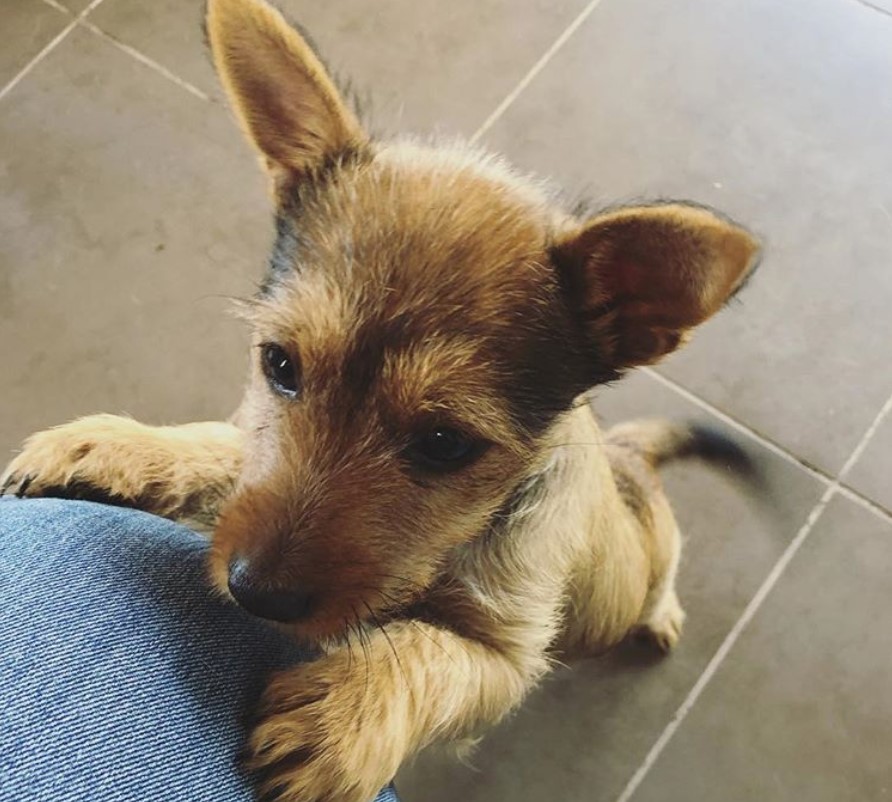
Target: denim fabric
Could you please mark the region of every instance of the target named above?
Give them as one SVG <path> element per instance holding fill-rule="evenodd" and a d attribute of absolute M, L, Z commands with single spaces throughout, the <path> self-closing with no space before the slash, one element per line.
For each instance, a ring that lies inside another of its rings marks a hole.
<path fill-rule="evenodd" d="M 251 784 L 238 768 L 237 757 L 245 736 L 245 723 L 270 671 L 301 658 L 295 647 L 271 629 L 213 595 L 205 578 L 205 539 L 177 525 L 143 513 L 82 502 L 50 500 L 0 501 L 0 802 L 153 802 L 250 802 Z M 397 800 L 391 788 L 383 790 L 377 802 Z"/>

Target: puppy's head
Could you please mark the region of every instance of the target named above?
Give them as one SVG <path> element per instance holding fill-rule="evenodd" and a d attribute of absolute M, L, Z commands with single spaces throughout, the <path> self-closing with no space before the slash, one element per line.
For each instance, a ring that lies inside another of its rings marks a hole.
<path fill-rule="evenodd" d="M 209 0 L 208 29 L 214 60 L 235 112 L 270 175 L 277 208 L 277 236 L 264 286 L 249 312 L 254 335 L 252 376 L 243 411 L 248 443 L 243 476 L 215 531 L 212 566 L 217 583 L 257 615 L 289 622 L 296 632 L 310 638 L 337 636 L 359 619 L 374 619 L 412 600 L 430 584 L 450 551 L 481 534 L 542 459 L 549 430 L 582 391 L 635 365 L 652 363 L 676 348 L 693 328 L 718 310 L 751 270 L 757 245 L 745 231 L 704 210 L 677 204 L 622 209 L 583 222 L 556 210 L 539 190 L 496 161 L 461 146 L 438 148 L 371 142 L 303 38 L 262 0 Z"/>

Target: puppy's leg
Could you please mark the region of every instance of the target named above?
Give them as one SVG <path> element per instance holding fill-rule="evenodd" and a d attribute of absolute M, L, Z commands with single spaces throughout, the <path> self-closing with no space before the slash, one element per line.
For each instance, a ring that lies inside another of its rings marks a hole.
<path fill-rule="evenodd" d="M 454 738 L 472 734 L 479 725 L 493 723 L 518 703 L 547 664 L 541 655 L 522 663 L 482 643 L 421 622 L 388 624 L 385 631 L 370 633 L 362 648 L 357 641 L 350 650 L 343 648 L 314 663 L 301 665 L 278 676 L 267 689 L 260 720 L 249 741 L 250 766 L 261 772 L 263 790 L 274 799 L 291 802 L 368 802 L 384 784 L 390 781 L 405 758 L 437 737 Z"/>
<path fill-rule="evenodd" d="M 678 567 L 681 549 L 681 537 L 674 520 L 670 520 L 657 535 L 664 540 L 663 552 L 668 555 L 662 574 L 648 592 L 646 602 L 637 626 L 639 635 L 653 642 L 662 652 L 668 652 L 676 646 L 681 635 L 685 614 L 680 604 L 675 588 Z"/>
<path fill-rule="evenodd" d="M 47 496 L 96 500 L 135 507 L 170 518 L 189 517 L 211 522 L 219 504 L 230 492 L 238 475 L 242 458 L 242 432 L 230 424 L 210 422 L 168 427 L 147 426 L 131 419 L 109 415 L 94 415 L 35 434 L 26 441 L 22 451 L 9 465 L 0 481 L 2 492 L 24 497 Z"/>

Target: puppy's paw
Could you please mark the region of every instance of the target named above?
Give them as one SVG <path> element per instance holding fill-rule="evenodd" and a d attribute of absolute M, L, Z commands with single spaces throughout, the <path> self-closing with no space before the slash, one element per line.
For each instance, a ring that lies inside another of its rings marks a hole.
<path fill-rule="evenodd" d="M 316 663 L 306 664 L 276 677 L 265 693 L 259 722 L 252 732 L 247 747 L 247 765 L 259 778 L 260 798 L 277 802 L 367 802 L 391 780 L 404 756 L 406 735 L 397 725 L 398 701 L 389 696 L 372 666 L 368 676 L 364 666 L 329 656 Z"/>
<path fill-rule="evenodd" d="M 147 459 L 141 430 L 149 428 L 132 420 L 110 415 L 95 415 L 34 434 L 25 443 L 22 451 L 9 465 L 0 480 L 0 494 L 13 494 L 19 497 L 52 497 L 84 499 L 137 506 L 146 495 L 145 466 Z"/>
<path fill-rule="evenodd" d="M 657 607 L 649 619 L 639 628 L 639 635 L 652 643 L 663 653 L 667 653 L 674 649 L 680 638 L 686 616 L 675 593 L 671 592 Z"/>

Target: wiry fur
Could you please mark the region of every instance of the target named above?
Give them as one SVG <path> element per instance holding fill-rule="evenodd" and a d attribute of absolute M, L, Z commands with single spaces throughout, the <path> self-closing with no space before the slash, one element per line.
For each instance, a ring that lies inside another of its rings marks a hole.
<path fill-rule="evenodd" d="M 515 707 L 556 659 L 601 652 L 638 629 L 666 651 L 676 643 L 684 619 L 674 588 L 680 536 L 654 467 L 673 455 L 719 452 L 700 431 L 651 421 L 601 432 L 582 394 L 592 385 L 673 351 L 740 286 L 754 265 L 757 244 L 744 230 L 703 209 L 677 204 L 621 209 L 581 221 L 555 204 L 549 193 L 496 159 L 460 143 L 432 147 L 409 141 L 371 142 L 306 43 L 262 0 L 210 0 L 208 32 L 218 70 L 239 118 L 270 174 L 277 207 L 277 240 L 263 289 L 246 310 L 256 347 L 246 398 L 232 422 L 155 428 L 110 415 L 88 418 L 33 436 L 7 470 L 2 488 L 23 495 L 97 496 L 171 517 L 217 518 L 209 564 L 215 583 L 226 594 L 233 562 L 246 558 L 260 588 L 307 590 L 314 605 L 284 628 L 326 648 L 322 659 L 288 670 L 272 681 L 249 745 L 252 766 L 264 772 L 263 788 L 283 800 L 364 802 L 395 773 L 403 759 L 435 739 L 470 737 Z M 474 460 L 460 469 L 432 473 L 407 457 L 415 437 L 434 426 L 455 427 L 482 445 Z M 291 398 L 275 393 L 261 370 L 261 346 L 271 342 L 288 354 L 301 385 Z"/>

